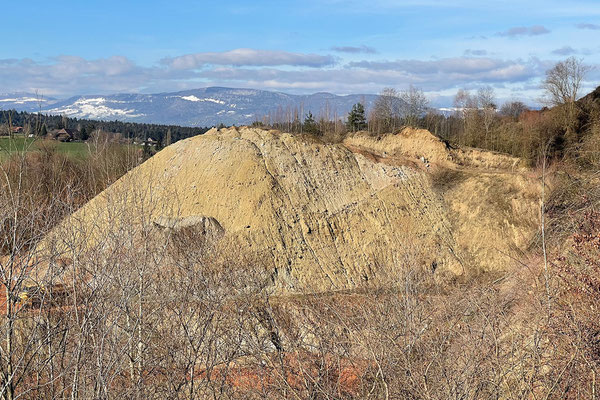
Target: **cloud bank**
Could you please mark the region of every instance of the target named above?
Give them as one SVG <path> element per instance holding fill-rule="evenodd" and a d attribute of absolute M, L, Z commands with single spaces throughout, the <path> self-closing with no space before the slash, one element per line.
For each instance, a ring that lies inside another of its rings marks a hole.
<path fill-rule="evenodd" d="M 485 50 L 481 49 L 466 49 L 464 53 L 465 56 L 485 56 L 489 53 Z"/>
<path fill-rule="evenodd" d="M 565 56 L 576 54 L 579 52 L 570 46 L 563 46 L 563 47 L 553 50 L 552 53 L 553 54 Z"/>
<path fill-rule="evenodd" d="M 579 29 L 598 30 L 600 30 L 600 25 L 588 23 L 580 23 L 575 26 Z"/>
<path fill-rule="evenodd" d="M 217 53 L 200 53 L 164 59 L 154 66 L 141 66 L 126 57 L 120 56 L 88 60 L 81 57 L 63 55 L 43 62 L 26 59 L 0 59 L 0 81 L 4 82 L 3 92 L 39 91 L 45 95 L 62 97 L 78 94 L 103 94 L 119 92 L 164 92 L 210 86 L 250 87 L 303 93 L 319 91 L 328 91 L 338 93 L 378 93 L 384 86 L 403 87 L 413 84 L 433 93 L 469 85 L 490 84 L 498 86 L 530 84 L 542 75 L 551 64 L 535 58 L 523 59 L 504 59 L 485 56 L 486 52 L 482 50 L 469 51 L 468 55 L 427 60 L 403 59 L 376 61 L 361 60 L 335 65 L 332 56 L 260 50 L 243 49 Z M 556 50 L 557 54 L 567 54 L 574 50 L 569 47 Z"/>
<path fill-rule="evenodd" d="M 536 25 L 529 27 L 522 26 L 514 27 L 502 32 L 499 32 L 495 35 L 506 37 L 531 36 L 536 36 L 550 33 L 550 30 L 545 27 L 541 25 Z"/>
<path fill-rule="evenodd" d="M 363 45 L 358 47 L 348 46 L 334 46 L 329 49 L 336 52 L 355 54 L 361 53 L 368 54 L 376 54 L 377 52 L 375 48 Z"/>
<path fill-rule="evenodd" d="M 315 68 L 319 68 L 329 66 L 335 63 L 334 57 L 327 55 L 306 54 L 267 50 L 260 50 L 243 48 L 224 52 L 207 52 L 191 54 L 170 58 L 164 58 L 161 63 L 173 69 L 182 70 L 203 68 L 208 65 L 251 66 L 298 66 Z"/>

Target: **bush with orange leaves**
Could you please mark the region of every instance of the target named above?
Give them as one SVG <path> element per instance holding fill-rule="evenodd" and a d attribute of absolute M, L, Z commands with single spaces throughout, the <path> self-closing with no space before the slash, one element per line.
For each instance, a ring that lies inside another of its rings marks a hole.
<path fill-rule="evenodd" d="M 597 374 L 600 367 L 600 291 L 600 212 L 590 209 L 577 216 L 578 228 L 569 240 L 570 244 L 564 254 L 556 258 L 555 264 L 558 272 L 560 290 L 557 295 L 557 308 L 552 326 L 553 333 L 562 345 L 563 356 L 571 360 L 571 365 L 565 368 L 565 373 L 572 377 L 564 382 L 572 388 L 565 391 L 566 398 L 592 398 L 596 397 Z"/>

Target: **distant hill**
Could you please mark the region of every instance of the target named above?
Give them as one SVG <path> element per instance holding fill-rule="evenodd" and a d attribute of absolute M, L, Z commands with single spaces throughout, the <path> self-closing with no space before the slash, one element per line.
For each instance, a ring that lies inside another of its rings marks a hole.
<path fill-rule="evenodd" d="M 44 97 L 34 93 L 18 92 L 16 93 L 0 93 L 0 110 L 14 109 L 20 111 L 27 111 L 32 112 L 41 110 L 39 108 L 45 109 L 58 101 L 57 99 L 49 97 Z"/>
<path fill-rule="evenodd" d="M 21 111 L 35 112 L 41 110 L 45 113 L 86 119 L 109 120 L 190 126 L 235 125 L 249 124 L 265 115 L 275 115 L 279 110 L 285 112 L 286 109 L 297 109 L 304 114 L 310 111 L 316 116 L 323 110 L 328 109 L 331 117 L 335 114 L 345 116 L 354 104 L 363 100 L 368 109 L 378 96 L 356 94 L 340 96 L 329 93 L 318 93 L 307 95 L 296 95 L 262 90 L 210 87 L 171 93 L 94 95 L 77 96 L 64 100 L 45 98 L 40 103 L 37 96 L 29 93 L 7 94 L 0 95 L 0 109 L 15 109 Z"/>

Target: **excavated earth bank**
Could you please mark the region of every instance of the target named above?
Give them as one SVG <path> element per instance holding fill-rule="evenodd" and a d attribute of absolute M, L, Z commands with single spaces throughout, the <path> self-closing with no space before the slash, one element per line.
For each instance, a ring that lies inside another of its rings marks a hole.
<path fill-rule="evenodd" d="M 244 127 L 217 130 L 172 144 L 129 173 L 66 220 L 63 225 L 85 226 L 86 237 L 79 242 L 90 245 L 115 228 L 114 215 L 129 215 L 126 210 L 136 208 L 137 216 L 122 217 L 122 224 L 152 223 L 159 227 L 182 230 L 198 225 L 198 235 L 235 238 L 239 251 L 261 254 L 276 286 L 281 292 L 341 290 L 393 282 L 407 265 L 421 265 L 440 275 L 467 275 L 485 271 L 504 271 L 511 268 L 513 258 L 526 248 L 537 227 L 540 185 L 515 158 L 473 149 L 452 149 L 427 131 L 407 129 L 398 134 L 375 138 L 360 132 L 337 144 L 325 144 L 313 138 Z"/>

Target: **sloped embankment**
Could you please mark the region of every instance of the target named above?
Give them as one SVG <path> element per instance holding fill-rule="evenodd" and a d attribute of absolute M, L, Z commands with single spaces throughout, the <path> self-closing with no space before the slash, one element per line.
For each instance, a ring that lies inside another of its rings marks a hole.
<path fill-rule="evenodd" d="M 500 168 L 513 161 L 506 159 L 489 169 L 468 161 L 468 152 L 463 151 L 460 166 L 453 151 L 427 131 L 408 130 L 379 140 L 360 134 L 349 138 L 342 144 L 326 144 L 313 139 L 277 132 L 243 127 L 210 131 L 206 134 L 181 141 L 164 149 L 110 187 L 73 215 L 65 224 L 85 226 L 87 246 L 115 228 L 113 215 L 129 215 L 125 210 L 135 208 L 139 215 L 121 218 L 124 224 L 136 224 L 143 220 L 161 226 L 188 226 L 198 220 L 204 233 L 217 230 L 220 237 L 236 238 L 238 251 L 260 253 L 276 285 L 283 291 L 307 290 L 326 291 L 387 284 L 397 279 L 403 266 L 418 264 L 431 269 L 432 273 L 463 275 L 482 270 L 500 270 L 508 268 L 510 257 L 518 254 L 535 230 L 538 199 L 537 184 L 513 168 L 505 171 Z M 452 178 L 439 183 L 440 171 L 450 170 Z"/>

